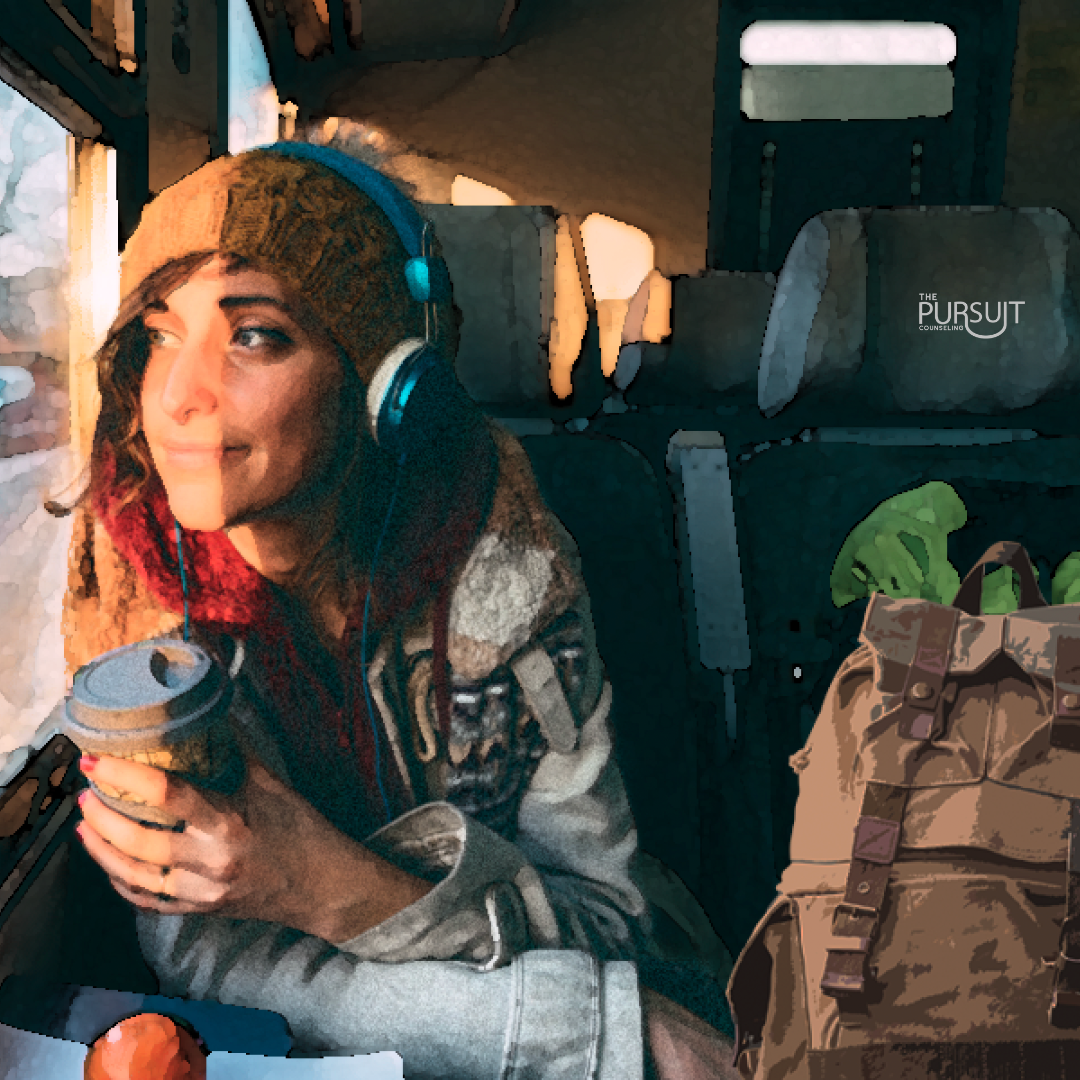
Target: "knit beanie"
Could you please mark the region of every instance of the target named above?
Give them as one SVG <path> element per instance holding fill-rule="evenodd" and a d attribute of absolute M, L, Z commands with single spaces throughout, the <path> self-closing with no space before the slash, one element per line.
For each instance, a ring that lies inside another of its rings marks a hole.
<path fill-rule="evenodd" d="M 251 150 L 239 155 L 219 157 L 159 193 L 145 208 L 140 222 L 121 257 L 120 307 L 149 275 L 178 258 L 206 251 L 240 255 L 274 274 L 308 302 L 320 323 L 353 363 L 365 391 L 384 356 L 405 337 L 425 337 L 425 307 L 411 298 L 404 274 L 408 254 L 390 220 L 376 201 L 331 169 L 314 161 L 289 158 L 263 150 Z M 457 330 L 450 303 L 438 303 L 431 337 L 435 345 L 451 358 L 457 346 Z"/>

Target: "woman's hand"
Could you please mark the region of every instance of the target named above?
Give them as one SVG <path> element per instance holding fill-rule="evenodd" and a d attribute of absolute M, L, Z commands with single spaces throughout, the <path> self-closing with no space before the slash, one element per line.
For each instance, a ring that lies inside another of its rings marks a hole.
<path fill-rule="evenodd" d="M 257 760 L 248 756 L 248 776 L 239 794 L 231 799 L 197 788 L 165 770 L 118 758 L 103 756 L 95 760 L 84 757 L 80 766 L 97 781 L 129 793 L 185 823 L 182 833 L 143 826 L 110 809 L 89 789 L 80 800 L 84 821 L 77 830 L 88 852 L 105 871 L 119 894 L 139 908 L 166 914 L 198 913 L 279 923 L 333 942 L 348 940 L 423 895 L 431 887 L 381 860 L 334 828 L 300 795 L 271 775 Z"/>
<path fill-rule="evenodd" d="M 740 1074 L 733 1063 L 734 1047 L 733 1041 L 684 1008 L 643 985 L 640 990 L 647 1047 L 658 1080 L 740 1080 Z"/>

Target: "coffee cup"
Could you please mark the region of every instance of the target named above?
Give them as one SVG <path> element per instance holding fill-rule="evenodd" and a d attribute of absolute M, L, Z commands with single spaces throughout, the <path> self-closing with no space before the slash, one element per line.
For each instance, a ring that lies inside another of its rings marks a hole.
<path fill-rule="evenodd" d="M 164 769 L 200 787 L 229 795 L 238 790 L 245 774 L 244 761 L 227 719 L 234 685 L 222 665 L 198 644 L 161 636 L 106 652 L 77 671 L 63 711 L 62 730 L 83 752 L 123 758 Z M 102 802 L 135 821 L 162 827 L 176 827 L 178 819 L 142 802 L 131 793 L 90 779 L 91 787 Z"/>

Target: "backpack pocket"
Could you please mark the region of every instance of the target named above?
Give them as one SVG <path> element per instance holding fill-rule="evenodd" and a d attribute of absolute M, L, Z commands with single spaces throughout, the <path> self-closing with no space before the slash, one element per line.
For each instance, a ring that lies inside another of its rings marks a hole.
<path fill-rule="evenodd" d="M 743 1080 L 784 1080 L 805 1075 L 805 1059 L 808 1042 L 805 981 L 799 937 L 799 901 L 781 895 L 770 907 L 754 931 L 735 964 L 728 986 L 727 994 L 736 1028 L 736 1066 Z"/>
<path fill-rule="evenodd" d="M 1043 960 L 1057 953 L 1063 905 L 1060 877 L 1052 872 L 990 872 L 976 864 L 920 862 L 919 868 L 899 863 L 889 884 L 878 933 L 870 948 L 868 990 L 857 1008 L 823 993 L 820 985 L 832 930 L 833 913 L 841 897 L 835 894 L 799 898 L 802 957 L 807 993 L 807 1016 L 814 1050 L 886 1043 L 1035 1040 L 1061 1039 L 1067 1035 L 1049 1023 L 1053 968 Z"/>

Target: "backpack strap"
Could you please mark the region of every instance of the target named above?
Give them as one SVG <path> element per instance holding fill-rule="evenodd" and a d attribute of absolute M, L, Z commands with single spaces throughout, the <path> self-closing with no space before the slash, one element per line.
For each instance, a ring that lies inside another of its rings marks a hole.
<path fill-rule="evenodd" d="M 961 613 L 957 608 L 934 605 L 928 608 L 923 616 L 916 648 L 915 658 L 909 667 L 901 704 L 896 715 L 899 733 L 906 738 L 928 741 L 940 735 L 944 728 L 944 706 L 955 694 L 955 687 L 950 687 L 951 696 L 944 686 L 953 642 Z"/>
<path fill-rule="evenodd" d="M 953 606 L 970 615 L 977 616 L 981 614 L 982 590 L 986 567 L 992 564 L 1010 567 L 1018 576 L 1020 588 L 1020 610 L 1048 607 L 1047 603 L 1039 588 L 1029 556 L 1023 546 L 1015 542 L 1000 542 L 991 546 L 977 562 L 962 583 L 953 601 Z"/>
<path fill-rule="evenodd" d="M 1052 747 L 1075 751 L 1080 750 L 1080 638 L 1060 636 L 1057 643 L 1053 675 L 1053 710 L 1050 740 Z"/>
<path fill-rule="evenodd" d="M 1074 1029 L 1080 1027 L 1080 801 L 1072 800 L 1070 806 L 1070 824 L 1067 863 L 1065 909 L 1059 943 L 1059 951 L 1056 961 L 1049 1018 L 1052 1025 L 1060 1029 Z"/>
<path fill-rule="evenodd" d="M 1058 954 L 1056 959 L 1051 1006 L 1049 1014 L 1052 1025 L 1062 1029 L 1080 1028 L 1080 801 L 1072 800 L 1070 806 L 1065 904 Z M 1050 739 L 1052 747 L 1074 751 L 1080 750 L 1080 638 L 1061 636 L 1057 642 L 1053 676 L 1053 710 Z"/>
<path fill-rule="evenodd" d="M 860 997 L 866 990 L 868 957 L 877 929 L 891 868 L 897 852 L 908 789 L 869 781 L 865 785 L 860 817 L 856 826 L 852 858 L 843 899 L 834 911 L 832 930 L 821 987 L 823 992 L 834 997 Z"/>
<path fill-rule="evenodd" d="M 898 847 L 909 789 L 867 780 L 854 838 L 853 851 L 844 896 L 833 915 L 833 935 L 830 941 L 821 986 L 823 993 L 849 1000 L 863 996 L 867 990 L 868 956 L 877 930 L 890 872 Z M 909 668 L 902 701 L 895 713 L 899 733 L 908 738 L 930 741 L 944 730 L 944 706 L 955 697 L 955 687 L 944 688 L 960 613 L 958 608 L 930 604 L 922 616 L 914 659 Z"/>

